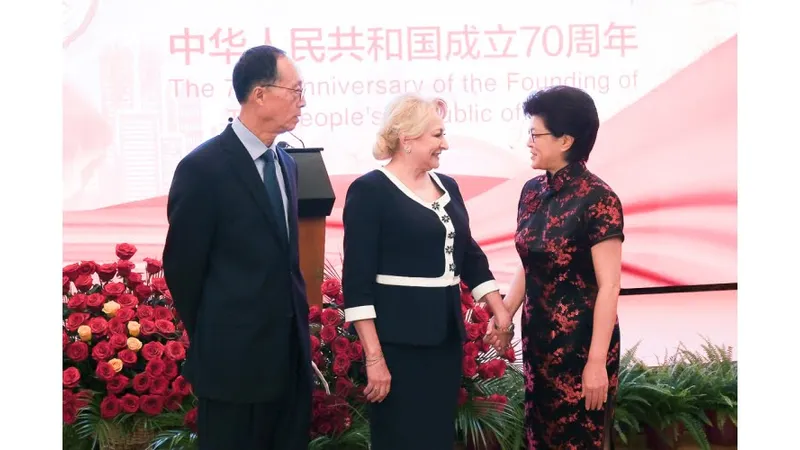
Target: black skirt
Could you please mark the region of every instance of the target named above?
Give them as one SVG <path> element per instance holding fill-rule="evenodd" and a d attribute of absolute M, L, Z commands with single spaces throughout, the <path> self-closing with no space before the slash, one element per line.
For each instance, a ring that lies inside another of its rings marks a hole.
<path fill-rule="evenodd" d="M 463 343 L 453 314 L 448 314 L 449 319 L 447 336 L 442 344 L 435 346 L 418 346 L 394 344 L 383 344 L 382 349 L 391 377 L 391 391 L 382 403 L 371 403 L 370 422 L 372 450 L 453 450 L 456 438 L 455 423 L 462 372 Z M 457 296 L 448 294 L 448 302 L 461 302 Z"/>

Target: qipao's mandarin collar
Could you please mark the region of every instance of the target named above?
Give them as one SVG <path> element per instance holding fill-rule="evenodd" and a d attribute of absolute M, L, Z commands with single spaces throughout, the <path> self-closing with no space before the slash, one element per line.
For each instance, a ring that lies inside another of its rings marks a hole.
<path fill-rule="evenodd" d="M 586 170 L 585 162 L 580 161 L 569 164 L 552 175 L 548 171 L 546 174 L 546 187 L 556 192 L 557 192 L 572 180 L 583 174 Z"/>

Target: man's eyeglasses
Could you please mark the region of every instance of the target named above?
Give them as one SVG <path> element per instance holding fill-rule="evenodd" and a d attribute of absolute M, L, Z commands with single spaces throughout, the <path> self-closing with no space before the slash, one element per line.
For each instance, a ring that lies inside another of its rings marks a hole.
<path fill-rule="evenodd" d="M 272 84 L 268 84 L 264 86 L 267 87 L 274 87 L 287 90 L 294 92 L 298 99 L 304 98 L 304 95 L 305 87 L 297 88 L 291 88 L 289 87 Z"/>

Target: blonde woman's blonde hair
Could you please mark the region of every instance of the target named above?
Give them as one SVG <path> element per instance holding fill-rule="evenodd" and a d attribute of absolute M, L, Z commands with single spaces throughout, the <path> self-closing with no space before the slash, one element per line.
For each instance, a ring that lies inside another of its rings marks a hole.
<path fill-rule="evenodd" d="M 446 113 L 446 104 L 441 98 L 426 99 L 414 94 L 405 94 L 392 101 L 385 111 L 382 125 L 377 134 L 376 142 L 373 148 L 373 156 L 378 160 L 390 159 L 399 149 L 401 135 L 411 138 L 416 138 L 422 135 L 430 125 L 431 120 L 436 117 L 444 118 Z"/>

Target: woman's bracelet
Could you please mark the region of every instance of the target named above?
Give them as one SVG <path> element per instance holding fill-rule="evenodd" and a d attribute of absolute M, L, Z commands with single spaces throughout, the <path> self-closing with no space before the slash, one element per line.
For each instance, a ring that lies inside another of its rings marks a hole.
<path fill-rule="evenodd" d="M 502 329 L 495 324 L 495 329 L 498 333 L 509 334 L 513 334 L 514 328 L 514 324 L 512 323 L 506 328 Z"/>
<path fill-rule="evenodd" d="M 381 357 L 383 356 L 372 359 L 367 359 L 366 362 L 365 366 L 368 367 L 369 367 L 378 363 L 384 358 Z"/>

